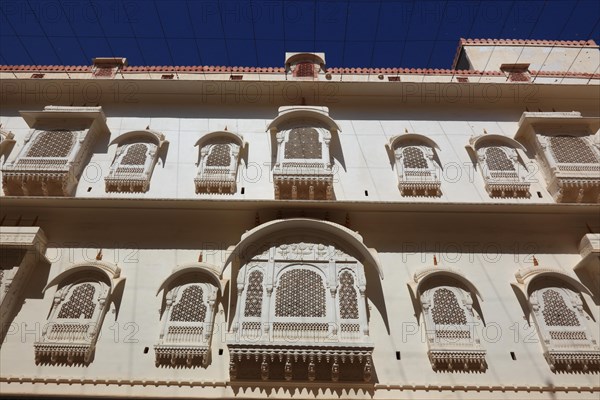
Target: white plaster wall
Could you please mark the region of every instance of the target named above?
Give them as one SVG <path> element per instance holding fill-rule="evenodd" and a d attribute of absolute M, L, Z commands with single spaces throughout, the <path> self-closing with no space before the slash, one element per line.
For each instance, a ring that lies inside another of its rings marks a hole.
<path fill-rule="evenodd" d="M 523 63 L 530 63 L 529 69 L 537 71 L 564 71 L 584 73 L 597 73 L 600 62 L 600 53 L 597 48 L 585 48 L 552 46 L 518 46 L 500 45 L 496 46 L 482 45 L 465 45 L 464 50 L 474 70 L 485 71 L 499 71 L 502 64 Z"/>
<path fill-rule="evenodd" d="M 270 118 L 159 118 L 130 116 L 112 117 L 110 110 L 106 110 L 110 139 L 99 141 L 80 179 L 75 196 L 87 198 L 151 198 L 174 199 L 274 199 L 271 165 L 271 138 L 265 130 Z M 534 159 L 527 159 L 532 185 L 530 198 L 490 198 L 484 188 L 484 183 L 479 167 L 475 168 L 465 147 L 472 136 L 482 135 L 484 130 L 514 138 L 520 114 L 499 115 L 510 120 L 481 119 L 480 113 L 466 111 L 455 119 L 433 119 L 424 115 L 422 119 L 384 119 L 345 119 L 350 112 L 341 107 L 331 107 L 330 113 L 342 129 L 339 138 L 344 164 L 335 159 L 334 192 L 337 200 L 362 201 L 504 203 L 546 203 L 554 202 L 546 190 L 544 178 Z M 442 196 L 438 198 L 403 196 L 399 192 L 395 165 L 391 165 L 385 146 L 391 136 L 404 134 L 405 130 L 431 137 L 439 146 L 438 156 L 441 162 Z M 133 130 L 143 130 L 147 128 L 163 133 L 168 143 L 155 167 L 147 193 L 106 193 L 104 182 L 116 152 L 117 144 L 106 146 L 116 137 Z M 238 172 L 238 190 L 234 195 L 196 194 L 193 181 L 198 172 L 198 147 L 193 146 L 202 135 L 226 128 L 243 136 L 248 145 L 247 164 L 243 163 Z M 20 151 L 29 129 L 20 116 L 7 116 L 3 126 L 15 134 L 16 144 L 5 159 L 14 159 Z M 276 108 L 264 107 L 260 115 L 276 117 Z"/>

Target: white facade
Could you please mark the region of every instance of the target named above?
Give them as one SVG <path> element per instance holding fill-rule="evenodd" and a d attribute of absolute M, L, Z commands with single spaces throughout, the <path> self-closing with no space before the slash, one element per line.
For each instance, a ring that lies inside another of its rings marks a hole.
<path fill-rule="evenodd" d="M 598 62 L 572 69 L 541 68 L 551 43 L 526 43 L 540 50 L 527 61 L 506 58 L 479 68 L 476 55 L 491 45 L 464 41 L 458 54 L 466 54 L 474 70 L 341 69 L 326 67 L 324 54 L 289 53 L 284 68 L 203 67 L 128 67 L 123 59 L 95 59 L 95 67 L 0 67 L 2 103 L 0 157 L 3 186 L 0 207 L 2 349 L 0 353 L 0 389 L 3 394 L 28 395 L 188 397 L 465 398 L 597 398 L 599 393 L 600 241 L 600 112 Z M 585 53 L 598 60 L 598 45 L 561 42 L 565 58 Z M 495 44 L 494 54 L 510 53 L 514 43 Z M 502 64 L 530 64 L 523 70 L 501 70 Z"/>

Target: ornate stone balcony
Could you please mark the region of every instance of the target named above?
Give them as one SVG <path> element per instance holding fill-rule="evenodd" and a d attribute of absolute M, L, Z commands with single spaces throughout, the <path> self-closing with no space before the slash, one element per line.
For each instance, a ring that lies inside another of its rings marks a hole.
<path fill-rule="evenodd" d="M 530 197 L 530 182 L 525 182 L 521 179 L 516 171 L 487 171 L 485 178 L 485 189 L 491 197 Z"/>
<path fill-rule="evenodd" d="M 273 171 L 273 175 L 275 188 L 275 199 L 281 199 L 333 200 L 333 174 L 331 169 L 327 164 L 316 162 L 283 162 L 276 165 Z"/>
<path fill-rule="evenodd" d="M 549 191 L 557 202 L 566 203 L 600 203 L 600 147 L 599 138 L 595 134 L 600 126 L 600 118 L 590 117 L 582 117 L 579 112 L 524 112 L 519 122 L 519 129 L 514 138 L 526 141 L 535 149 L 536 155 L 544 173 Z"/>
<path fill-rule="evenodd" d="M 84 167 L 97 134 L 108 132 L 106 125 L 106 120 L 101 107 L 76 107 L 46 106 L 42 112 L 21 112 L 22 116 L 32 129 L 25 139 L 25 143 L 15 159 L 8 161 L 2 169 L 3 187 L 5 194 L 11 196 L 71 196 L 75 189 L 80 174 Z"/>
<path fill-rule="evenodd" d="M 237 170 L 226 167 L 214 166 L 208 166 L 200 169 L 197 176 L 194 180 L 196 193 L 217 193 L 222 194 L 235 193 L 237 190 L 236 178 L 237 174 Z"/>
<path fill-rule="evenodd" d="M 90 363 L 94 353 L 95 344 L 95 340 L 91 340 L 96 337 L 95 324 L 72 322 L 64 323 L 55 323 L 49 324 L 44 328 L 42 341 L 34 343 L 35 358 L 36 364 L 47 362 L 54 364 L 86 364 Z"/>
<path fill-rule="evenodd" d="M 370 383 L 372 379 L 372 358 L 373 344 L 364 341 L 364 335 L 359 330 L 341 325 L 339 330 L 332 325 L 308 322 L 306 323 L 284 323 L 262 324 L 244 323 L 233 340 L 228 341 L 230 356 L 230 377 L 234 380 L 325 381 L 349 381 Z"/>
<path fill-rule="evenodd" d="M 398 172 L 398 187 L 403 196 L 441 196 L 441 182 L 438 174 L 435 169 L 420 169 L 404 168 L 404 170 Z"/>
<path fill-rule="evenodd" d="M 201 364 L 206 365 L 208 361 L 208 355 L 209 347 L 208 343 L 210 336 L 206 337 L 203 333 L 204 329 L 203 326 L 189 324 L 185 325 L 181 324 L 169 326 L 165 335 L 160 338 L 158 343 L 154 346 L 156 357 L 155 362 L 157 366 L 164 364 L 169 364 L 173 366 L 184 363 L 187 367 L 197 364 Z"/>

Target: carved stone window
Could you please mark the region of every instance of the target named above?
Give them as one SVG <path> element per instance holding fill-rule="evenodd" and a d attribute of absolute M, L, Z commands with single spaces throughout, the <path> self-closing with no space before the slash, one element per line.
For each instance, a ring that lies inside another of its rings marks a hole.
<path fill-rule="evenodd" d="M 348 319 L 355 320 L 359 319 L 358 302 L 358 291 L 355 285 L 355 279 L 353 274 L 349 271 L 345 271 L 340 274 L 339 296 L 338 294 L 340 318 L 343 319 Z"/>
<path fill-rule="evenodd" d="M 571 136 L 555 136 L 547 138 L 548 140 L 553 157 L 559 163 L 568 163 L 575 164 L 579 163 L 584 164 L 596 164 L 600 163 L 600 159 L 589 144 L 584 138 Z"/>
<path fill-rule="evenodd" d="M 90 319 L 92 316 L 96 307 L 94 300 L 96 289 L 91 283 L 83 283 L 76 286 L 72 291 L 69 300 L 63 303 L 57 317 L 59 319 L 77 319 L 79 318 Z"/>
<path fill-rule="evenodd" d="M 412 147 L 407 147 L 403 149 L 403 163 L 405 168 L 416 169 L 424 169 L 428 168 L 427 160 L 426 159 L 423 150 L 419 147 L 411 146 Z"/>
<path fill-rule="evenodd" d="M 291 76 L 297 78 L 317 78 L 320 71 L 325 71 L 325 53 L 286 53 L 286 59 L 285 64 L 286 68 L 286 72 L 291 72 Z"/>
<path fill-rule="evenodd" d="M 326 301 L 325 288 L 322 277 L 317 272 L 302 268 L 289 270 L 281 275 L 277 286 L 275 304 L 275 317 L 326 317 Z"/>
<path fill-rule="evenodd" d="M 314 77 L 315 73 L 315 65 L 311 62 L 302 62 L 297 64 L 296 65 L 294 71 L 294 76 L 299 77 Z"/>
<path fill-rule="evenodd" d="M 240 163 L 242 159 L 240 151 L 244 148 L 245 144 L 242 137 L 227 131 L 220 131 L 207 134 L 195 144 L 200 147 L 199 170 L 195 182 L 196 193 L 234 194 L 237 189 L 237 174 Z"/>
<path fill-rule="evenodd" d="M 317 130 L 313 128 L 294 128 L 289 133 L 288 141 L 285 144 L 285 148 L 284 157 L 287 159 L 321 159 L 322 155 L 322 144 L 319 140 L 319 134 Z"/>
<path fill-rule="evenodd" d="M 600 203 L 600 138 L 596 133 L 600 125 L 600 118 L 594 117 L 582 117 L 579 112 L 525 112 L 521 118 L 516 138 L 525 142 L 535 151 L 536 157 L 541 167 L 548 185 L 548 190 L 557 202 L 566 203 Z"/>
<path fill-rule="evenodd" d="M 560 370 L 569 371 L 587 371 L 600 369 L 600 350 L 596 340 L 588 328 L 589 319 L 584 310 L 581 295 L 557 281 L 548 281 L 544 284 L 537 285 L 528 297 L 532 313 L 542 345 L 543 344 L 545 357 L 553 371 Z"/>
<path fill-rule="evenodd" d="M 474 153 L 480 170 L 485 183 L 486 190 L 491 197 L 530 197 L 530 183 L 527 179 L 528 175 L 528 171 L 518 150 L 524 150 L 521 144 L 508 137 L 496 134 L 487 134 L 471 138 L 469 149 Z"/>
<path fill-rule="evenodd" d="M 263 272 L 255 270 L 251 272 L 249 277 L 248 284 L 246 291 L 245 306 L 244 317 L 261 317 L 262 311 L 263 289 Z"/>
<path fill-rule="evenodd" d="M 105 179 L 106 192 L 144 192 L 148 191 L 153 171 L 158 159 L 159 150 L 166 141 L 161 133 L 146 130 L 144 131 L 134 131 L 123 134 L 114 140 L 112 144 L 118 144 L 116 152 L 115 158 L 110 168 L 109 174 Z"/>
<path fill-rule="evenodd" d="M 489 147 L 485 149 L 486 164 L 490 171 L 516 171 L 513 163 L 509 158 L 506 152 L 506 150 L 500 147 Z"/>
<path fill-rule="evenodd" d="M 185 288 L 182 292 L 181 298 L 174 304 L 171 316 L 170 321 L 175 322 L 204 322 L 206 314 L 206 306 L 204 303 L 203 289 L 198 285 L 192 285 Z"/>
<path fill-rule="evenodd" d="M 156 365 L 195 367 L 199 365 L 206 366 L 210 359 L 210 351 L 217 296 L 220 289 L 219 279 L 215 267 L 202 263 L 197 263 L 176 268 L 171 276 L 161 285 L 161 289 L 164 293 L 164 302 L 165 306 L 162 312 L 162 327 L 159 342 L 155 345 Z"/>
<path fill-rule="evenodd" d="M 366 282 L 362 264 L 335 243 L 324 240 L 318 242 L 308 237 L 290 237 L 280 239 L 263 247 L 248 259 L 237 275 L 237 299 L 236 312 L 228 345 L 231 355 L 230 374 L 232 379 L 243 380 L 261 379 L 266 380 L 361 380 L 370 381 L 372 365 L 366 306 Z"/>
<path fill-rule="evenodd" d="M 67 364 L 89 364 L 93 358 L 96 342 L 108 304 L 110 289 L 109 285 L 101 279 L 78 281 L 59 288 L 55 296 L 49 319 L 42 333 L 42 340 L 35 343 L 36 363 Z"/>
<path fill-rule="evenodd" d="M 394 161 L 398 179 L 398 186 L 403 196 L 433 196 L 437 197 L 441 196 L 441 182 L 439 176 L 439 168 L 437 163 L 436 144 L 429 139 L 421 135 L 413 134 L 407 134 L 393 137 L 387 147 Z"/>
<path fill-rule="evenodd" d="M 33 141 L 31 146 L 27 152 L 26 157 L 59 157 L 64 158 L 68 157 L 75 144 L 76 138 L 75 132 L 63 130 L 56 131 L 43 131 L 39 133 Z"/>
<path fill-rule="evenodd" d="M 466 370 L 485 371 L 487 367 L 485 356 L 485 351 L 481 349 L 479 340 L 475 335 L 475 325 L 474 318 L 473 301 L 470 293 L 456 286 L 435 286 L 421 293 L 421 303 L 428 337 L 429 353 L 430 362 L 435 370 Z"/>
<path fill-rule="evenodd" d="M 23 116 L 32 129 L 25 138 L 25 142 L 14 160 L 8 161 L 3 167 L 2 181 L 5 194 L 13 196 L 72 196 L 85 162 L 89 158 L 92 146 L 97 134 L 108 132 L 101 107 L 76 107 L 46 106 L 42 112 L 22 112 Z"/>
<path fill-rule="evenodd" d="M 295 106 L 297 107 L 280 107 L 279 116 L 268 126 L 275 140 L 276 160 L 273 170 L 275 189 L 275 199 L 333 200 L 333 166 L 330 148 L 332 133 L 336 133 L 340 130 L 332 119 L 328 115 L 328 110 L 324 107 Z"/>

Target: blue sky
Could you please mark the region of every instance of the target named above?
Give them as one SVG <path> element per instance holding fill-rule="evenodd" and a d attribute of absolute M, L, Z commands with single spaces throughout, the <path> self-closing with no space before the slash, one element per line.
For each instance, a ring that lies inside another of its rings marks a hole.
<path fill-rule="evenodd" d="M 600 2 L 584 0 L 559 1 L 547 0 L 525 1 L 378 1 L 296 0 L 292 1 L 186 0 L 0 0 L 0 64 L 36 64 L 89 65 L 93 57 L 119 56 L 127 58 L 130 65 L 196 65 L 283 66 L 285 51 L 319 51 L 325 53 L 328 67 L 387 67 L 450 68 L 459 37 L 570 40 L 600 40 Z"/>

